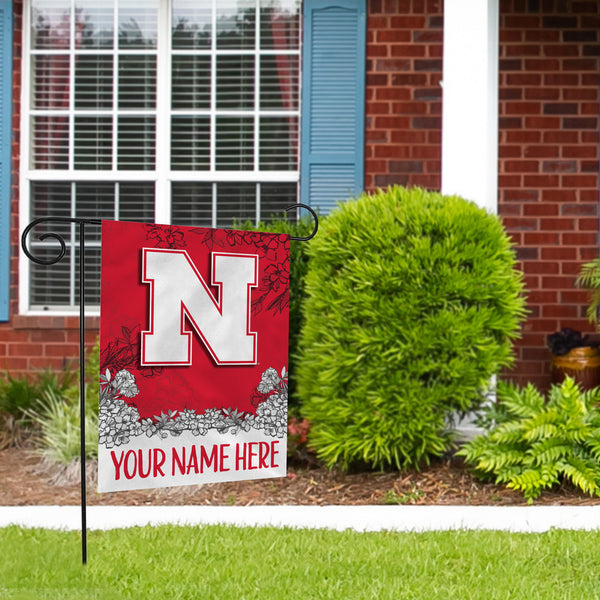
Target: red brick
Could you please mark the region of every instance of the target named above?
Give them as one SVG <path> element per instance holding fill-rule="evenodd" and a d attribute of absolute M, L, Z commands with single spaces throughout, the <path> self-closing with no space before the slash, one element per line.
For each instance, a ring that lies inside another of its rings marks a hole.
<path fill-rule="evenodd" d="M 39 344 L 25 343 L 14 343 L 8 345 L 8 356 L 15 356 L 28 357 L 35 356 L 41 356 L 43 347 Z"/>
<path fill-rule="evenodd" d="M 576 216 L 580 215 L 587 216 L 596 216 L 598 213 L 598 207 L 597 203 L 577 203 L 575 204 L 565 204 L 561 205 L 560 210 L 562 215 L 571 215 Z"/>
<path fill-rule="evenodd" d="M 410 146 L 404 146 L 393 144 L 389 144 L 385 145 L 379 145 L 375 146 L 374 151 L 374 156 L 377 158 L 406 158 L 410 157 L 411 151 Z"/>
<path fill-rule="evenodd" d="M 79 350 L 79 345 L 69 344 L 44 344 L 44 349 L 43 356 L 62 357 L 69 357 L 78 356 Z"/>
<path fill-rule="evenodd" d="M 545 303 L 548 304 L 553 303 L 557 303 L 558 299 L 558 291 L 542 290 L 536 290 L 528 293 L 527 296 L 528 303 L 541 305 Z"/>
<path fill-rule="evenodd" d="M 560 305 L 541 306 L 541 313 L 543 318 L 547 318 L 551 317 L 558 318 L 577 318 L 579 312 L 577 306 L 560 304 Z"/>
<path fill-rule="evenodd" d="M 557 88 L 553 88 L 549 87 L 547 88 L 526 88 L 524 91 L 524 95 L 525 99 L 530 100 L 559 100 L 560 96 L 560 90 Z"/>
<path fill-rule="evenodd" d="M 595 245 L 597 248 L 597 235 L 592 233 L 564 233 L 562 236 L 563 243 L 568 245 L 585 246 L 590 246 Z"/>
<path fill-rule="evenodd" d="M 577 220 L 578 226 L 578 231 L 598 231 L 598 218 L 580 218 Z"/>
<path fill-rule="evenodd" d="M 598 126 L 598 119 L 591 117 L 564 117 L 562 120 L 562 126 L 566 129 L 584 129 L 597 130 Z"/>
<path fill-rule="evenodd" d="M 506 131 L 506 138 L 507 142 L 512 143 L 536 143 L 541 141 L 542 137 L 542 133 L 538 131 L 526 130 L 518 130 L 514 131 Z"/>
<path fill-rule="evenodd" d="M 556 129 L 560 127 L 561 123 L 561 117 L 539 116 L 529 116 L 525 118 L 525 128 L 542 129 Z M 565 117 L 563 121 L 567 120 Z"/>
<path fill-rule="evenodd" d="M 523 212 L 524 216 L 555 216 L 559 215 L 559 209 L 558 205 L 554 204 L 544 203 L 528 203 L 523 206 Z"/>
<path fill-rule="evenodd" d="M 561 179 L 561 185 L 564 187 L 574 187 L 578 188 L 587 187 L 597 187 L 598 183 L 598 177 L 591 175 L 564 175 Z"/>
<path fill-rule="evenodd" d="M 506 76 L 506 84 L 508 85 L 521 86 L 525 87 L 530 86 L 535 87 L 541 85 L 542 80 L 542 76 L 540 74 L 526 73 L 508 73 Z M 546 82 L 546 85 L 566 85 L 561 82 L 554 83 Z"/>
<path fill-rule="evenodd" d="M 409 89 L 396 87 L 384 87 L 382 88 L 376 88 L 375 92 L 375 96 L 376 100 L 381 101 L 387 101 L 411 100 L 411 94 Z"/>
<path fill-rule="evenodd" d="M 539 192 L 536 190 L 524 190 L 520 188 L 518 189 L 509 189 L 503 188 L 504 201 L 527 202 L 537 202 L 539 199 Z"/>
<path fill-rule="evenodd" d="M 537 173 L 539 169 L 539 161 L 527 161 L 505 160 L 503 167 L 503 172 L 510 173 Z"/>
<path fill-rule="evenodd" d="M 544 131 L 543 134 L 543 139 L 544 143 L 564 144 L 571 143 L 579 143 L 579 136 L 577 132 L 571 131 Z"/>
<path fill-rule="evenodd" d="M 580 145 L 578 146 L 562 146 L 561 149 L 562 156 L 566 158 L 596 158 L 598 155 L 598 146 L 586 146 Z"/>
<path fill-rule="evenodd" d="M 523 266 L 523 271 L 528 274 L 559 274 L 559 265 L 557 262 L 539 261 L 526 261 Z"/>
<path fill-rule="evenodd" d="M 562 91 L 564 100 L 598 100 L 598 91 L 594 89 L 587 89 L 578 87 L 576 88 L 567 88 Z"/>
<path fill-rule="evenodd" d="M 408 129 L 405 130 L 391 131 L 391 142 L 395 144 L 421 144 L 427 141 L 425 132 L 421 131 L 415 131 Z"/>
<path fill-rule="evenodd" d="M 588 303 L 589 299 L 589 295 L 588 291 L 584 290 L 562 290 L 560 293 L 560 302 L 578 304 L 584 304 Z"/>
<path fill-rule="evenodd" d="M 530 245 L 537 245 L 541 246 L 558 245 L 560 241 L 559 233 L 540 232 L 536 232 L 532 233 L 526 232 L 524 235 L 525 244 Z"/>

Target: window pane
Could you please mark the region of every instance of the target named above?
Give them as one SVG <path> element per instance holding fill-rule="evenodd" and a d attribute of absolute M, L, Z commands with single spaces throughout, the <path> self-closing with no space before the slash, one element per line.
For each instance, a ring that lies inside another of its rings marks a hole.
<path fill-rule="evenodd" d="M 119 117 L 118 122 L 118 169 L 125 170 L 151 170 L 155 168 L 155 117 L 135 117 Z"/>
<path fill-rule="evenodd" d="M 255 43 L 256 0 L 219 0 L 217 4 L 217 49 L 254 49 Z"/>
<path fill-rule="evenodd" d="M 300 3 L 298 0 L 261 0 L 261 14 L 260 33 L 261 37 L 260 44 L 262 49 L 274 49 L 278 50 L 295 49 L 299 47 L 299 25 Z"/>
<path fill-rule="evenodd" d="M 70 0 L 31 0 L 31 32 L 32 40 L 31 47 L 35 49 L 69 49 L 70 43 L 70 21 L 71 19 Z"/>
<path fill-rule="evenodd" d="M 172 79 L 171 92 L 173 109 L 210 109 L 210 103 L 211 95 L 210 91 L 211 79 L 211 60 L 209 56 L 172 56 Z"/>
<path fill-rule="evenodd" d="M 158 4 L 156 0 L 151 2 L 147 0 L 143 3 L 138 0 L 120 0 L 118 3 L 119 27 L 119 48 L 140 49 L 156 48 L 157 40 L 157 30 Z"/>
<path fill-rule="evenodd" d="M 70 59 L 69 55 L 50 54 L 46 55 L 36 55 L 32 57 L 32 106 L 39 110 L 65 110 L 69 108 L 69 101 L 70 85 L 69 81 L 70 67 Z"/>
<path fill-rule="evenodd" d="M 31 217 L 76 217 L 92 219 L 115 219 L 148 222 L 154 222 L 154 182 L 107 182 L 96 181 L 71 183 L 39 182 L 31 184 Z M 49 259 L 57 256 L 60 247 L 57 241 L 50 238 L 40 242 L 39 234 L 54 232 L 62 236 L 66 244 L 66 253 L 61 262 L 50 266 L 37 266 L 32 262 L 31 275 L 31 306 L 36 307 L 69 307 L 78 304 L 79 244 L 79 229 L 74 223 L 54 223 L 36 226 L 28 242 L 35 257 Z M 86 304 L 96 305 L 99 301 L 100 254 L 101 226 L 93 224 L 85 225 L 86 245 Z"/>
<path fill-rule="evenodd" d="M 80 218 L 95 219 L 107 219 L 111 220 L 115 219 L 115 188 L 114 183 L 110 182 L 101 183 L 97 182 L 87 183 L 80 182 L 75 185 L 75 215 Z M 91 242 L 100 242 L 101 238 L 101 228 L 96 226 L 86 226 L 86 243 Z M 79 235 L 76 235 L 77 244 L 79 242 Z"/>
<path fill-rule="evenodd" d="M 71 186 L 69 183 L 43 182 L 36 182 L 31 184 L 30 201 L 30 216 L 32 220 L 37 218 L 48 217 L 71 218 Z M 69 240 L 71 236 L 71 225 L 62 223 L 43 223 L 36 226 L 29 239 L 33 243 L 43 233 L 53 232 L 62 236 L 65 240 Z M 56 242 L 48 242 L 52 245 L 56 245 Z"/>
<path fill-rule="evenodd" d="M 138 222 L 154 222 L 155 212 L 154 213 L 155 197 L 155 186 L 153 182 L 124 182 L 118 184 L 119 196 L 118 216 L 119 220 Z"/>
<path fill-rule="evenodd" d="M 111 168 L 112 148 L 112 119 L 108 117 L 80 116 L 75 118 L 75 169 L 93 169 L 102 170 Z"/>
<path fill-rule="evenodd" d="M 118 105 L 120 109 L 154 109 L 156 101 L 156 57 L 140 55 L 119 55 Z"/>
<path fill-rule="evenodd" d="M 101 55 L 82 55 L 77 58 L 75 73 L 75 108 L 87 110 L 112 109 L 113 82 L 113 60 L 111 56 Z M 68 108 L 68 86 L 65 100 Z"/>
<path fill-rule="evenodd" d="M 217 109 L 252 109 L 254 104 L 254 83 L 255 75 L 254 68 L 255 60 L 253 56 L 235 55 L 217 56 Z"/>
<path fill-rule="evenodd" d="M 100 291 L 101 251 L 100 246 L 92 246 L 88 245 L 84 249 L 85 263 L 84 267 L 85 277 L 85 304 L 98 306 L 100 303 Z M 80 267 L 79 263 L 80 253 L 78 246 L 74 248 L 75 262 L 74 268 L 75 268 L 74 276 L 75 283 L 74 290 L 74 300 L 77 305 L 79 302 L 79 275 Z"/>
<path fill-rule="evenodd" d="M 37 116 L 32 119 L 32 139 L 31 143 L 32 163 L 32 167 L 36 169 L 68 169 L 69 135 L 69 120 L 67 116 Z"/>
<path fill-rule="evenodd" d="M 212 227 L 212 184 L 199 182 L 173 182 L 172 187 L 171 216 L 171 223 L 175 225 Z"/>
<path fill-rule="evenodd" d="M 287 207 L 297 203 L 297 183 L 262 183 L 260 186 L 260 220 L 264 222 L 281 219 L 283 214 L 287 219 L 295 221 L 297 217 L 293 211 L 285 213 Z"/>
<path fill-rule="evenodd" d="M 59 262 L 49 266 L 40 265 L 30 262 L 30 304 L 34 307 L 53 307 L 62 306 L 67 307 L 72 304 L 70 299 L 71 285 L 71 275 L 70 264 L 71 248 L 67 247 L 67 255 Z M 49 261 L 57 256 L 57 250 L 50 244 L 45 244 L 45 247 L 36 247 L 32 252 L 38 259 Z"/>
<path fill-rule="evenodd" d="M 250 183 L 219 183 L 217 186 L 217 227 L 232 227 L 235 221 L 243 221 L 250 220 L 256 223 L 256 184 Z"/>
<path fill-rule="evenodd" d="M 210 117 L 181 117 L 177 116 L 172 118 L 171 137 L 171 169 L 176 170 L 205 170 L 210 168 Z"/>
<path fill-rule="evenodd" d="M 279 110 L 294 111 L 298 109 L 298 85 L 299 77 L 298 70 L 299 60 L 297 56 L 282 55 L 278 56 L 272 55 L 262 55 L 260 61 L 260 108 L 264 110 Z"/>
<path fill-rule="evenodd" d="M 224 170 L 251 170 L 253 167 L 253 154 L 254 134 L 253 119 L 250 117 L 217 117 L 216 150 L 216 168 Z"/>
<path fill-rule="evenodd" d="M 259 165 L 261 170 L 295 170 L 297 166 L 298 124 L 297 117 L 264 117 L 260 119 L 260 160 Z"/>
<path fill-rule="evenodd" d="M 211 47 L 211 24 L 212 12 L 211 3 L 207 2 L 198 2 L 198 0 L 173 0 L 172 19 L 172 49 L 199 49 L 203 48 L 207 49 Z"/>
<path fill-rule="evenodd" d="M 76 47 L 106 49 L 113 47 L 114 34 L 113 7 L 113 0 L 77 0 L 77 18 L 78 16 L 77 28 Z"/>

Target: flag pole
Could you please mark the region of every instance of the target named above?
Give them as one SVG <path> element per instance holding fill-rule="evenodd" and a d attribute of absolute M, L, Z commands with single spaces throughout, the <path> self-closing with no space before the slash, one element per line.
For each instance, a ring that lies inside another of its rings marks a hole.
<path fill-rule="evenodd" d="M 54 239 L 59 245 L 57 255 L 46 259 L 41 259 L 33 255 L 27 247 L 27 237 L 34 227 L 44 223 L 69 223 L 78 225 L 80 262 L 79 267 L 79 306 L 80 328 L 79 350 L 80 360 L 80 454 L 81 476 L 81 524 L 82 544 L 81 549 L 82 565 L 87 565 L 87 510 L 86 487 L 86 459 L 85 436 L 85 224 L 101 225 L 102 221 L 94 219 L 53 217 L 44 217 L 33 220 L 24 230 L 21 237 L 21 247 L 28 258 L 34 263 L 45 266 L 49 266 L 60 262 L 67 253 L 65 240 L 61 233 L 47 231 L 39 235 L 39 240 Z"/>

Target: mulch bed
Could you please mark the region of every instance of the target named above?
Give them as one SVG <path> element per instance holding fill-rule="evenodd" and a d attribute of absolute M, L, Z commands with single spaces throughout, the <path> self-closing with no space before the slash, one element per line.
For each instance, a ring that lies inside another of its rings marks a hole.
<path fill-rule="evenodd" d="M 475 480 L 463 463 L 455 458 L 438 461 L 420 472 L 360 472 L 344 474 L 322 468 L 291 464 L 286 478 L 210 484 L 205 485 L 97 494 L 94 481 L 95 463 L 88 464 L 87 505 L 234 505 L 240 506 L 261 505 L 352 505 L 401 504 L 426 505 L 527 505 L 521 494 L 503 487 Z M 0 451 L 0 505 L 76 505 L 80 503 L 79 468 L 75 467 L 66 481 L 58 482 L 61 474 L 55 469 L 47 469 L 28 448 L 8 448 Z M 589 498 L 567 484 L 541 495 L 534 505 L 589 505 L 600 504 L 600 498 Z"/>

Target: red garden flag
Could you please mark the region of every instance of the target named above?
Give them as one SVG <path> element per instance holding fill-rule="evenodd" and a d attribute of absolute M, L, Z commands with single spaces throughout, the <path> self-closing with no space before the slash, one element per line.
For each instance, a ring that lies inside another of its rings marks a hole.
<path fill-rule="evenodd" d="M 285 476 L 286 470 L 287 381 L 289 263 L 289 235 L 214 229 L 106 221 L 102 224 L 102 245 L 98 491 L 108 491 Z"/>

